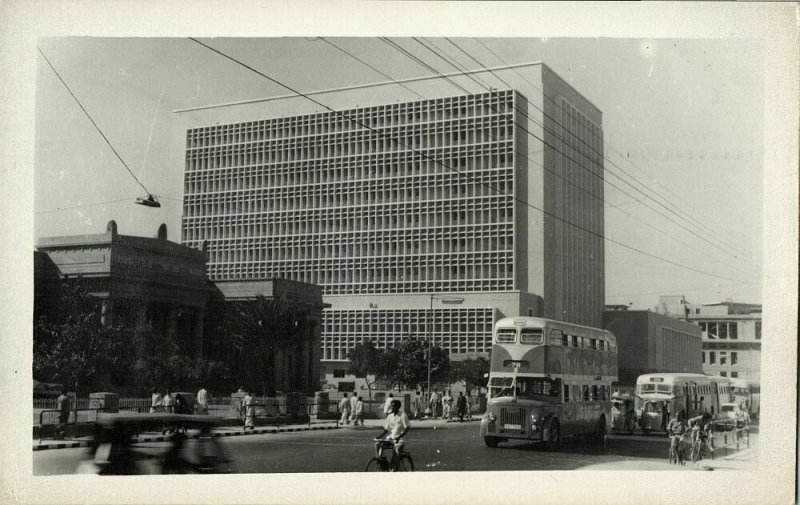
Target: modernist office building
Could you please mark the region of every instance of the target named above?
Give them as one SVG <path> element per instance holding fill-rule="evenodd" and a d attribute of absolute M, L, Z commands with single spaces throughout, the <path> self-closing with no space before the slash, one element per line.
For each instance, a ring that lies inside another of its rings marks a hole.
<path fill-rule="evenodd" d="M 513 68 L 519 87 L 453 96 L 450 90 L 429 91 L 429 99 L 396 103 L 396 82 L 357 96 L 341 90 L 324 95 L 350 105 L 326 112 L 292 115 L 292 104 L 284 105 L 285 115 L 244 122 L 192 128 L 187 131 L 183 232 L 182 243 L 195 248 L 207 243 L 209 276 L 212 281 L 283 278 L 321 285 L 326 303 L 322 335 L 322 359 L 329 375 L 342 375 L 348 350 L 367 337 L 382 347 L 404 338 L 431 338 L 455 357 L 489 353 L 492 325 L 500 316 L 535 315 L 601 327 L 604 299 L 602 113 L 542 63 Z"/>

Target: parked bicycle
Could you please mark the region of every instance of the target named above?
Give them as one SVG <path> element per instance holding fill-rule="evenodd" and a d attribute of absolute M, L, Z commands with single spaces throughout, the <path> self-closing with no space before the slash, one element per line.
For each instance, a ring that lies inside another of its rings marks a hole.
<path fill-rule="evenodd" d="M 395 440 L 380 438 L 375 438 L 376 457 L 371 458 L 364 471 L 371 472 L 414 472 L 414 464 L 411 455 L 403 450 L 402 444 L 396 445 Z M 387 459 L 383 452 L 386 450 L 391 450 L 391 458 Z"/>

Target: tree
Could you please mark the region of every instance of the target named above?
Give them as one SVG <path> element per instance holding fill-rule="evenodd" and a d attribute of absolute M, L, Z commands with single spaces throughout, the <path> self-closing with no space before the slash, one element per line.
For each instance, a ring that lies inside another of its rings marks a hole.
<path fill-rule="evenodd" d="M 428 343 L 419 339 L 406 339 L 397 343 L 394 348 L 397 353 L 398 359 L 393 376 L 393 382 L 399 385 L 415 388 L 420 385 L 428 383 Z M 432 384 L 445 379 L 450 368 L 450 362 L 448 353 L 436 344 L 430 347 L 431 354 L 430 365 L 431 372 L 430 376 Z"/>
<path fill-rule="evenodd" d="M 34 337 L 33 370 L 35 375 L 45 380 L 63 383 L 65 387 L 88 388 L 107 375 L 114 369 L 124 364 L 124 335 L 120 328 L 105 326 L 102 321 L 102 300 L 91 295 L 80 280 L 60 283 L 56 294 L 48 305 L 36 307 L 37 316 L 34 325 Z"/>
<path fill-rule="evenodd" d="M 374 342 L 365 338 L 362 342 L 351 348 L 347 355 L 349 362 L 346 372 L 364 379 L 366 383 L 368 391 L 368 400 L 372 400 L 371 393 L 373 385 L 384 376 L 386 369 L 385 351 L 376 348 Z M 373 376 L 373 381 L 369 380 L 369 375 Z"/>
<path fill-rule="evenodd" d="M 313 323 L 309 307 L 303 304 L 290 301 L 283 297 L 268 299 L 263 296 L 258 296 L 254 300 L 227 302 L 226 307 L 224 337 L 236 354 L 236 362 L 231 363 L 232 368 L 240 370 L 240 378 L 247 382 L 254 381 L 260 383 L 263 393 L 272 397 L 275 393 L 275 359 L 278 351 L 289 348 L 305 339 L 310 339 Z"/>
<path fill-rule="evenodd" d="M 479 356 L 477 359 L 469 359 L 461 361 L 455 361 L 451 362 L 450 379 L 454 382 L 464 382 L 465 384 L 467 395 L 471 394 L 472 389 L 485 386 L 486 382 L 485 374 L 489 371 L 490 365 L 488 359 Z"/>

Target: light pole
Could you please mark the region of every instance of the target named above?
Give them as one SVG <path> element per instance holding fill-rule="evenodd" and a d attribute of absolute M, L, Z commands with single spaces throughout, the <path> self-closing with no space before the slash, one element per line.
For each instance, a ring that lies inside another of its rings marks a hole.
<path fill-rule="evenodd" d="M 427 319 L 428 333 L 427 366 L 427 392 L 426 405 L 430 407 L 431 385 L 431 372 L 432 338 L 432 320 L 433 300 L 439 300 L 444 304 L 462 304 L 465 299 L 461 297 L 443 296 L 431 294 L 429 295 L 430 301 L 429 310 Z"/>

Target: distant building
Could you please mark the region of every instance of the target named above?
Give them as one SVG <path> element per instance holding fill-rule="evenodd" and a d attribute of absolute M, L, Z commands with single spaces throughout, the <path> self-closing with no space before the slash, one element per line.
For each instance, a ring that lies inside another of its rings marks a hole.
<path fill-rule="evenodd" d="M 665 314 L 698 325 L 702 331 L 703 345 L 701 357 L 704 373 L 742 379 L 753 385 L 760 385 L 762 321 L 762 306 L 758 304 L 739 303 L 730 301 L 711 304 L 691 304 L 682 297 L 661 297 L 655 310 L 663 310 Z"/>
<path fill-rule="evenodd" d="M 603 132 L 601 111 L 542 63 L 496 70 L 513 88 L 456 96 L 438 76 L 428 77 L 432 98 L 396 104 L 399 88 L 396 83 L 370 85 L 368 90 L 324 90 L 325 102 L 336 103 L 336 112 L 303 112 L 309 105 L 293 96 L 272 98 L 267 118 L 188 129 L 186 136 L 186 166 L 182 243 L 192 248 L 208 241 L 208 275 L 213 282 L 278 277 L 320 285 L 329 308 L 324 311 L 321 355 L 327 378 L 344 376 L 347 351 L 366 337 L 384 348 L 403 338 L 431 338 L 454 357 L 489 353 L 493 323 L 502 316 L 530 315 L 601 327 L 604 286 Z"/>
<path fill-rule="evenodd" d="M 617 338 L 619 379 L 620 385 L 634 386 L 637 376 L 648 373 L 671 372 L 702 373 L 701 353 L 702 339 L 699 326 L 645 310 L 627 310 L 627 306 L 624 310 L 614 308 L 605 311 L 603 328 L 613 333 Z"/>
<path fill-rule="evenodd" d="M 225 302 L 252 300 L 259 296 L 269 299 L 282 297 L 307 308 L 314 324 L 306 338 L 277 352 L 273 371 L 278 389 L 285 392 L 298 391 L 310 393 L 319 388 L 320 334 L 323 304 L 321 290 L 318 286 L 276 278 L 245 281 L 210 283 L 206 276 L 206 252 L 167 241 L 166 225 L 160 227 L 156 238 L 118 235 L 116 222 L 110 221 L 104 234 L 40 238 L 34 253 L 34 313 L 52 301 L 57 283 L 80 279 L 92 295 L 103 300 L 103 323 L 131 330 L 142 324 L 149 324 L 158 335 L 172 335 L 184 353 L 200 357 L 217 336 L 215 330 L 221 323 Z"/>
<path fill-rule="evenodd" d="M 40 238 L 36 246 L 34 275 L 35 303 L 48 303 L 48 298 L 53 292 L 53 283 L 80 277 L 92 295 L 102 299 L 104 323 L 133 328 L 140 324 L 150 324 L 157 334 L 172 334 L 185 353 L 200 356 L 203 351 L 204 319 L 211 287 L 205 275 L 205 252 L 166 241 L 166 226 L 162 225 L 156 238 L 118 235 L 116 222 L 110 221 L 104 234 Z"/>

